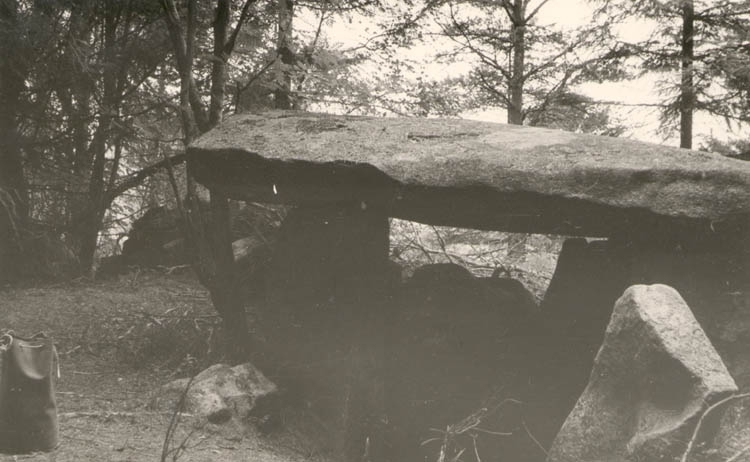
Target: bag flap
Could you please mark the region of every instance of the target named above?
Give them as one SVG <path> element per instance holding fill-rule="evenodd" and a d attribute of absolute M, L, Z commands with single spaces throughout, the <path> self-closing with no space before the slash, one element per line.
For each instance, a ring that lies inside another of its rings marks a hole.
<path fill-rule="evenodd" d="M 40 380 L 46 378 L 51 374 L 53 365 L 54 349 L 51 339 L 47 338 L 43 338 L 24 339 L 15 337 L 12 342 L 9 349 L 10 356 L 17 370 L 23 376 L 35 380 Z"/>

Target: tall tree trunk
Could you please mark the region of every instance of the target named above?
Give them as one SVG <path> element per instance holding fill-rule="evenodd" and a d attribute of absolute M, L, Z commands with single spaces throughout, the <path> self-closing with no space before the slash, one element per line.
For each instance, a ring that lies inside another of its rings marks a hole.
<path fill-rule="evenodd" d="M 508 108 L 508 124 L 523 125 L 523 101 L 524 83 L 525 49 L 526 45 L 525 40 L 526 27 L 525 8 L 525 0 L 516 0 L 512 5 L 511 26 L 512 56 L 512 60 L 510 77 L 508 81 L 508 91 L 510 100 L 510 104 Z"/>
<path fill-rule="evenodd" d="M 511 29 L 512 57 L 510 75 L 508 81 L 508 91 L 510 102 L 508 109 L 508 124 L 522 125 L 524 119 L 523 106 L 526 40 L 526 12 L 527 0 L 514 0 L 509 11 L 509 15 L 511 22 Z M 510 264 L 515 267 L 523 263 L 526 257 L 526 248 L 528 236 L 524 234 L 509 234 L 507 240 L 507 257 Z"/>
<path fill-rule="evenodd" d="M 7 280 L 17 275 L 17 271 L 22 260 L 22 250 L 20 238 L 21 232 L 26 228 L 29 214 L 29 196 L 28 185 L 24 172 L 18 120 L 21 98 L 28 69 L 19 27 L 17 20 L 18 3 L 14 0 L 0 0 L 0 162 L 0 281 Z"/>
<path fill-rule="evenodd" d="M 293 33 L 293 25 L 294 7 L 293 0 L 278 0 L 278 26 L 277 47 L 278 59 L 276 65 L 276 83 L 277 88 L 274 92 L 275 109 L 292 109 L 294 105 L 291 96 L 291 81 L 290 68 L 294 63 L 294 57 L 292 49 Z"/>
<path fill-rule="evenodd" d="M 693 115 L 696 99 L 696 93 L 694 85 L 693 73 L 694 53 L 694 7 L 693 0 L 685 0 L 682 6 L 682 19 L 681 56 L 681 83 L 679 104 L 680 114 L 680 148 L 692 148 L 693 128 Z"/>
<path fill-rule="evenodd" d="M 240 276 L 236 268 L 232 246 L 231 227 L 231 219 L 228 198 L 217 192 L 212 190 L 210 197 L 210 221 L 208 229 L 210 234 L 210 241 L 213 247 L 211 256 L 215 261 L 215 268 L 210 289 L 211 298 L 215 308 L 220 313 L 228 341 L 225 349 L 230 356 L 240 361 L 247 358 L 249 351 L 249 339 L 247 319 L 240 283 Z"/>
<path fill-rule="evenodd" d="M 88 185 L 87 200 L 82 216 L 77 225 L 79 230 L 78 241 L 78 256 L 81 274 L 92 275 L 99 233 L 104 215 L 109 204 L 104 201 L 105 191 L 105 171 L 106 155 L 108 147 L 107 141 L 111 135 L 111 125 L 118 115 L 117 74 L 114 70 L 119 68 L 116 64 L 117 57 L 115 52 L 117 24 L 116 12 L 112 8 L 108 8 L 105 18 L 103 43 L 104 47 L 105 65 L 107 69 L 103 74 L 103 92 L 101 108 L 96 132 L 87 150 L 87 156 L 91 163 Z"/>
<path fill-rule="evenodd" d="M 232 248 L 229 203 L 228 199 L 215 191 L 210 192 L 210 215 L 203 215 L 190 173 L 191 166 L 189 158 L 187 164 L 188 204 L 183 206 L 174 177 L 170 173 L 178 204 L 182 212 L 184 233 L 192 252 L 192 265 L 199 279 L 209 292 L 214 307 L 222 319 L 226 338 L 225 351 L 236 361 L 246 360 L 249 349 L 248 325 Z M 213 25 L 214 43 L 211 77 L 211 96 L 208 115 L 205 115 L 193 79 L 193 48 L 197 9 L 195 0 L 188 0 L 187 17 L 187 28 L 183 28 L 173 0 L 162 0 L 166 21 L 174 48 L 181 85 L 180 98 L 180 112 L 186 146 L 198 136 L 222 121 L 225 96 L 226 66 L 232 50 L 234 35 L 229 39 L 229 23 L 231 16 L 231 0 L 217 0 L 216 15 Z"/>
<path fill-rule="evenodd" d="M 245 359 L 248 352 L 248 327 L 240 283 L 234 260 L 231 231 L 231 218 L 228 198 L 216 191 L 210 190 L 210 221 L 208 229 L 212 246 L 210 258 L 215 259 L 214 272 L 210 289 L 213 304 L 222 317 L 223 324 L 229 341 L 227 350 L 230 355 L 238 360 Z M 217 126 L 223 119 L 223 108 L 225 100 L 226 70 L 229 53 L 227 46 L 229 22 L 231 14 L 231 0 L 218 0 L 214 25 L 214 57 L 212 67 L 211 97 L 209 111 L 209 127 Z"/>

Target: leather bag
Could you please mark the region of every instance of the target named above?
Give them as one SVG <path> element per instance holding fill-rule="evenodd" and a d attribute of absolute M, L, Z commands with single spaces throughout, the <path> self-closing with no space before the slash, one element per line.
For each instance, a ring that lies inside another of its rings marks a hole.
<path fill-rule="evenodd" d="M 57 352 L 51 339 L 42 333 L 29 338 L 25 338 L 6 333 L 0 340 L 0 453 L 15 454 L 52 450 L 58 445 L 58 430 L 57 407 L 55 396 L 55 382 L 59 372 Z"/>

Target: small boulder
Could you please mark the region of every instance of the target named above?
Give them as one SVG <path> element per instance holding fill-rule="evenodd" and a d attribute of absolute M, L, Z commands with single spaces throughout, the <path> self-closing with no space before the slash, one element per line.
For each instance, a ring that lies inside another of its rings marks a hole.
<path fill-rule="evenodd" d="M 554 441 L 549 452 L 548 462 L 573 461 L 671 460 L 684 451 L 698 418 L 709 405 L 738 390 L 722 361 L 684 301 L 675 289 L 664 285 L 637 285 L 628 288 L 616 303 L 603 343 L 596 357 L 588 384 Z"/>
<path fill-rule="evenodd" d="M 252 416 L 262 417 L 256 410 L 267 407 L 262 404 L 271 400 L 278 395 L 278 387 L 250 362 L 233 367 L 223 364 L 215 364 L 201 372 L 194 378 L 187 393 L 185 403 L 185 411 L 205 418 L 212 423 L 224 423 L 232 418 L 245 419 Z M 191 379 L 185 378 L 173 381 L 165 385 L 152 403 L 155 407 L 173 410 Z"/>

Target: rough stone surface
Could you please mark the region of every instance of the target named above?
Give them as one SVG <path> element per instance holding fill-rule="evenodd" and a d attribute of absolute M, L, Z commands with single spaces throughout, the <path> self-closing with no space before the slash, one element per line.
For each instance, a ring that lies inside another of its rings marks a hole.
<path fill-rule="evenodd" d="M 677 291 L 665 285 L 638 285 L 628 288 L 617 302 L 602 345 L 596 358 L 588 384 L 554 441 L 549 453 L 549 461 L 585 461 L 671 460 L 685 448 L 697 418 L 708 405 L 736 391 L 736 386 L 719 356 Z"/>
<path fill-rule="evenodd" d="M 261 401 L 268 401 L 278 394 L 278 387 L 249 362 L 233 367 L 223 364 L 215 364 L 204 370 L 195 377 L 186 396 L 185 410 L 206 418 L 209 422 L 216 423 L 226 422 L 232 418 L 244 419 L 254 414 L 254 411 Z M 172 411 L 188 383 L 188 378 L 173 381 L 163 387 L 160 394 L 156 397 L 153 404 L 157 407 Z"/>
<path fill-rule="evenodd" d="M 197 179 L 204 184 L 238 199 L 296 204 L 373 201 L 383 203 L 390 216 L 428 223 L 497 230 L 596 236 L 607 236 L 628 231 L 671 233 L 675 228 L 704 233 L 746 226 L 750 212 L 750 164 L 715 154 L 665 147 L 624 139 L 592 136 L 545 129 L 462 120 L 336 116 L 291 112 L 273 112 L 261 115 L 242 114 L 228 119 L 220 126 L 196 140 L 188 150 Z"/>

